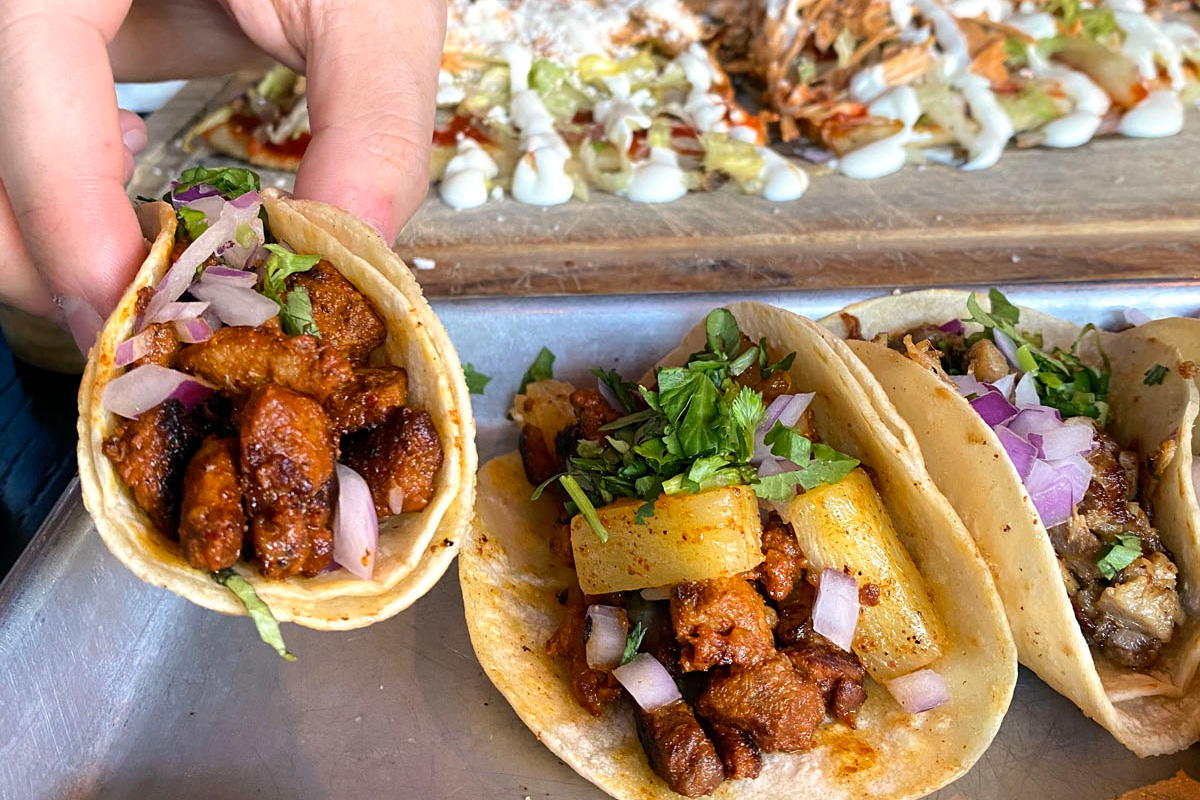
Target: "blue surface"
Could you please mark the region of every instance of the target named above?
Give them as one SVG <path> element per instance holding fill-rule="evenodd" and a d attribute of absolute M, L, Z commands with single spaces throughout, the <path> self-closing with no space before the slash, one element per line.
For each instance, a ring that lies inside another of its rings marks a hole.
<path fill-rule="evenodd" d="M 58 374 L 34 368 L 16 360 L 0 334 L 0 578 L 7 572 L 28 543 L 75 472 L 76 404 L 79 376 Z"/>

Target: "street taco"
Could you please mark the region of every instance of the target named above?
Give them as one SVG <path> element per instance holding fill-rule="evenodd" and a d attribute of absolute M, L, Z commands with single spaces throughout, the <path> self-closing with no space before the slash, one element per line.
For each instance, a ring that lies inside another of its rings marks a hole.
<path fill-rule="evenodd" d="M 740 303 L 713 312 L 638 386 L 599 369 L 600 389 L 577 389 L 531 367 L 530 382 L 515 399 L 512 416 L 521 427 L 520 449 L 482 467 L 476 517 L 460 558 L 460 579 L 472 645 L 489 677 L 540 741 L 583 776 L 615 797 L 916 798 L 961 776 L 987 748 L 1009 703 L 1015 680 L 1015 654 L 988 570 L 947 502 L 936 492 L 898 418 L 886 425 L 882 389 L 844 367 L 845 346 L 808 320 L 759 303 Z"/>
<path fill-rule="evenodd" d="M 470 405 L 458 356 L 406 267 L 366 225 L 340 210 L 258 189 L 258 177 L 247 170 L 196 170 L 186 172 L 162 203 L 147 203 L 137 209 L 152 250 L 90 352 L 79 395 L 79 470 L 84 501 L 109 549 L 139 577 L 217 611 L 241 614 L 264 603 L 274 617 L 319 629 L 355 629 L 406 608 L 436 581 L 456 552 L 473 504 L 475 456 Z"/>
<path fill-rule="evenodd" d="M 1147 327 L 1109 334 L 1014 305 L 994 289 L 986 299 L 966 292 L 937 290 L 883 297 L 856 304 L 822 322 L 848 340 L 852 353 L 872 371 L 919 441 L 931 476 L 959 513 L 994 572 L 1022 661 L 1140 756 L 1172 752 L 1194 743 L 1200 729 L 1200 688 L 1194 678 L 1200 654 L 1200 556 L 1196 499 L 1192 481 L 1193 425 L 1197 415 L 1197 393 L 1188 364 L 1172 344 Z"/>

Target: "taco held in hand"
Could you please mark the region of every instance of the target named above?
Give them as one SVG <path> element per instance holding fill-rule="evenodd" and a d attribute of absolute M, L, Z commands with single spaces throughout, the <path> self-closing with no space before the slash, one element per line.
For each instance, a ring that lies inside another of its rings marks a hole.
<path fill-rule="evenodd" d="M 354 628 L 382 619 L 406 607 L 435 581 L 452 558 L 473 497 L 475 457 L 470 407 L 456 354 L 407 270 L 361 222 L 331 208 L 258 191 L 258 177 L 247 170 L 198 168 L 184 173 L 164 202 L 144 205 L 138 211 L 154 247 L 93 349 L 80 391 L 79 462 L 83 497 L 108 547 L 141 578 L 221 612 L 244 613 L 242 601 L 261 612 L 262 600 L 276 617 L 316 628 Z"/>
<path fill-rule="evenodd" d="M 1194 679 L 1200 648 L 1198 517 L 1192 479 L 1192 432 L 1198 404 L 1190 366 L 1166 339 L 1137 328 L 1113 334 L 1084 328 L 1010 303 L 994 289 L 987 300 L 961 291 L 929 291 L 865 301 L 822 321 L 840 334 L 874 341 L 848 341 L 853 353 L 871 370 L 918 438 L 931 476 L 962 517 L 994 571 L 1022 661 L 1140 756 L 1171 752 L 1191 745 L 1200 730 L 1200 687 Z"/>
<path fill-rule="evenodd" d="M 964 773 L 988 746 L 1009 703 L 1015 679 L 1015 653 L 986 567 L 948 504 L 934 489 L 898 417 L 875 409 L 883 391 L 846 371 L 835 351 L 845 346 L 803 318 L 761 304 L 744 303 L 713 311 L 640 387 L 602 370 L 597 390 L 546 379 L 524 385 L 511 414 L 521 427 L 519 452 L 495 459 L 481 470 L 476 520 L 459 564 L 471 641 L 487 674 L 541 741 L 582 775 L 616 797 L 920 797 Z"/>

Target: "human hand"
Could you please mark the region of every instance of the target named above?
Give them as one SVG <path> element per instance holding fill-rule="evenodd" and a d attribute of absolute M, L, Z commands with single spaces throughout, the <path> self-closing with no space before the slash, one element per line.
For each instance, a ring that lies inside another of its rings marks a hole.
<path fill-rule="evenodd" d="M 113 308 L 145 254 L 145 244 L 123 187 L 132 166 L 132 154 L 145 144 L 145 129 L 135 115 L 117 112 L 113 79 L 140 81 L 222 74 L 271 57 L 307 75 L 312 138 L 297 176 L 295 194 L 335 204 L 371 222 L 390 241 L 426 194 L 438 70 L 445 26 L 445 0 L 132 0 L 6 0 L 0 4 L 0 105 L 6 116 L 0 127 L 0 300 L 42 316 L 54 313 L 55 298 L 65 299 L 64 308 L 93 310 L 92 323 Z M 76 317 L 72 329 L 81 327 L 86 313 Z"/>

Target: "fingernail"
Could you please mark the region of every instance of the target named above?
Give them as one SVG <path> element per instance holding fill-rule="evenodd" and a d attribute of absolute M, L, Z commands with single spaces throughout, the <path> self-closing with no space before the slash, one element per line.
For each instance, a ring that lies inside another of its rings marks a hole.
<path fill-rule="evenodd" d="M 132 153 L 127 149 L 123 149 L 123 184 L 128 185 L 132 179 L 134 171 L 134 161 Z"/>
<path fill-rule="evenodd" d="M 124 145 L 131 153 L 135 155 L 141 152 L 148 143 L 147 133 L 142 127 L 135 127 L 122 133 L 122 141 Z"/>
<path fill-rule="evenodd" d="M 54 297 L 55 302 L 61 310 L 67 327 L 81 353 L 86 356 L 104 325 L 104 320 L 100 315 L 86 300 L 76 297 Z"/>

